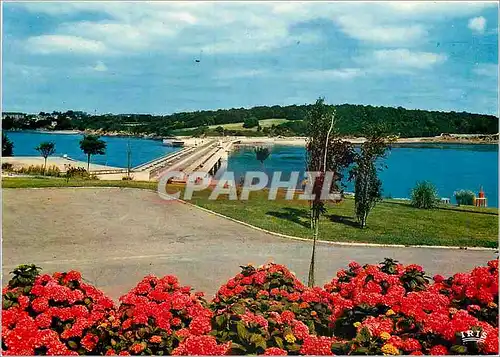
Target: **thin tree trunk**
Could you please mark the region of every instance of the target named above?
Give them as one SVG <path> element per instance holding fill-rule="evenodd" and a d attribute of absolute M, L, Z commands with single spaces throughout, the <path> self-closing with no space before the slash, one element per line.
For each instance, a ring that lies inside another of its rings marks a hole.
<path fill-rule="evenodd" d="M 316 243 L 319 231 L 319 220 L 316 220 L 316 223 L 314 224 L 313 245 L 312 253 L 309 272 L 308 281 L 308 287 L 314 287 L 315 283 L 315 255 Z"/>
<path fill-rule="evenodd" d="M 316 242 L 319 232 L 319 217 L 320 213 L 313 212 L 312 217 L 312 222 L 316 223 L 311 225 L 314 226 L 313 241 L 313 247 L 308 278 L 308 286 L 313 287 L 315 283 L 315 254 Z M 330 126 L 326 136 L 324 153 L 323 162 L 323 166 L 321 169 L 324 178 L 326 172 L 326 168 L 328 148 L 329 138 L 334 126 L 335 118 L 334 114 L 332 114 Z M 313 183 L 315 186 L 316 182 Z"/>
<path fill-rule="evenodd" d="M 47 161 L 47 157 L 44 157 L 44 175 L 46 175 L 46 169 Z"/>
<path fill-rule="evenodd" d="M 90 159 L 91 155 L 89 153 L 88 156 L 88 166 L 87 170 L 90 174 Z"/>

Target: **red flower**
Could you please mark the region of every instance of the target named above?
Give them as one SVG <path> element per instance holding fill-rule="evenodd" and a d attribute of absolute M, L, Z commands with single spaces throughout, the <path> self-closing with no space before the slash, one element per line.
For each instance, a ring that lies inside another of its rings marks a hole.
<path fill-rule="evenodd" d="M 271 356 L 288 355 L 287 351 L 276 347 L 269 347 L 271 348 L 267 348 L 262 355 Z"/>
<path fill-rule="evenodd" d="M 96 346 L 99 340 L 99 339 L 96 335 L 89 333 L 88 332 L 81 340 L 81 345 L 88 351 L 92 351 Z"/>
<path fill-rule="evenodd" d="M 138 354 L 142 352 L 145 348 L 145 346 L 141 343 L 135 343 L 130 347 L 130 351 L 131 351 L 136 354 Z"/>
<path fill-rule="evenodd" d="M 436 345 L 431 348 L 429 352 L 431 356 L 432 355 L 445 355 L 449 354 L 449 353 L 446 347 L 442 345 Z"/>
<path fill-rule="evenodd" d="M 162 337 L 158 335 L 156 335 L 152 336 L 149 340 L 149 342 L 154 343 L 161 343 L 162 341 Z"/>

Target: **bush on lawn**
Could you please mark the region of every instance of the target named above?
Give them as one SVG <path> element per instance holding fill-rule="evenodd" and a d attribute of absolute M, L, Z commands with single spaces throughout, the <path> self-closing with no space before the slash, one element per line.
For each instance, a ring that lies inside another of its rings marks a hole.
<path fill-rule="evenodd" d="M 469 190 L 460 190 L 454 193 L 454 194 L 456 201 L 459 206 L 462 205 L 473 205 L 474 203 L 475 197 L 475 193 Z"/>
<path fill-rule="evenodd" d="M 436 188 L 433 184 L 427 181 L 418 182 L 416 186 L 412 189 L 411 196 L 411 205 L 417 208 L 426 209 L 435 208 L 439 200 Z"/>
<path fill-rule="evenodd" d="M 403 265 L 391 258 L 379 264 L 362 266 L 354 261 L 323 287 L 307 288 L 283 265 L 269 264 L 258 268 L 247 266 L 220 288 L 213 300 L 208 305 L 201 293 L 192 293 L 189 287 L 180 285 L 175 276 L 156 277 L 148 275 L 128 293 L 120 298 L 119 309 L 98 290 L 83 282 L 78 272 L 56 273 L 52 275 L 39 275 L 39 268 L 32 265 L 21 266 L 13 272 L 14 276 L 3 290 L 2 333 L 2 354 L 29 355 L 77 354 L 124 355 L 215 355 L 230 354 L 289 355 L 345 355 L 498 354 L 498 260 L 489 261 L 487 266 L 474 268 L 470 273 L 458 273 L 448 278 L 437 275 L 430 279 L 419 265 Z M 475 341 L 464 341 L 462 333 L 472 331 L 483 338 Z"/>
<path fill-rule="evenodd" d="M 55 165 L 48 166 L 44 173 L 44 166 L 42 165 L 31 165 L 27 167 L 22 167 L 14 170 L 15 172 L 20 174 L 35 175 L 39 175 L 52 176 L 59 177 L 61 174 L 60 168 Z"/>

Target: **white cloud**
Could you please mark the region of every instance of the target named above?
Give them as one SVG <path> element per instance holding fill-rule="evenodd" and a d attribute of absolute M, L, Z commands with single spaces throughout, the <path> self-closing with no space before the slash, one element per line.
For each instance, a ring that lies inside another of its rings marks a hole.
<path fill-rule="evenodd" d="M 346 34 L 353 38 L 363 41 L 374 43 L 379 43 L 385 45 L 391 45 L 395 46 L 400 45 L 416 44 L 417 41 L 423 38 L 427 35 L 427 32 L 422 25 L 407 25 L 401 24 L 397 25 L 383 24 L 377 24 L 376 20 L 370 16 L 362 17 L 355 15 L 346 15 L 338 17 L 337 21 L 339 25 Z"/>
<path fill-rule="evenodd" d="M 106 49 L 105 45 L 101 42 L 87 39 L 81 37 L 65 35 L 42 35 L 29 38 L 26 43 L 27 51 L 45 54 L 58 53 L 100 53 L 105 51 Z"/>
<path fill-rule="evenodd" d="M 480 17 L 476 17 L 469 19 L 468 24 L 468 28 L 477 33 L 482 34 L 485 32 L 486 24 L 486 19 L 482 16 L 478 16 Z"/>
<path fill-rule="evenodd" d="M 486 63 L 477 63 L 473 69 L 473 71 L 476 75 L 488 77 L 498 78 L 498 70 L 499 72 L 498 64 Z"/>
<path fill-rule="evenodd" d="M 290 75 L 303 80 L 323 81 L 326 80 L 345 80 L 354 78 L 360 76 L 364 74 L 363 70 L 359 68 L 342 68 L 338 69 L 314 70 L 309 70 L 300 72 L 296 75 Z"/>
<path fill-rule="evenodd" d="M 95 71 L 100 72 L 106 72 L 108 69 L 106 65 L 101 61 L 97 61 L 95 65 L 91 68 Z"/>
<path fill-rule="evenodd" d="M 356 58 L 357 62 L 374 69 L 391 70 L 403 70 L 426 69 L 438 64 L 442 63 L 448 59 L 446 55 L 436 53 L 428 52 L 411 51 L 407 49 L 386 49 L 384 50 L 374 50 L 371 54 Z"/>
<path fill-rule="evenodd" d="M 101 43 L 109 53 L 126 53 L 130 55 L 147 51 L 169 51 L 173 49 L 191 53 L 244 53 L 269 51 L 293 44 L 298 41 L 304 44 L 322 41 L 322 32 L 307 30 L 300 31 L 296 25 L 316 19 L 325 19 L 337 26 L 346 35 L 367 44 L 381 45 L 385 47 L 406 47 L 418 45 L 426 38 L 433 21 L 440 21 L 445 18 L 474 16 L 487 6 L 495 6 L 491 3 L 432 3 L 410 2 L 357 3 L 353 2 L 296 2 L 292 3 L 272 2 L 233 2 L 146 2 L 141 4 L 132 2 L 108 2 L 50 3 L 29 3 L 9 4 L 5 6 L 20 6 L 32 12 L 48 14 L 55 17 L 84 12 L 97 13 L 106 16 L 106 20 L 63 23 L 47 36 L 72 37 Z M 101 46 L 91 42 L 82 47 L 80 52 L 103 52 Z M 36 37 L 29 40 L 39 41 Z M 59 48 L 65 46 L 52 45 Z"/>

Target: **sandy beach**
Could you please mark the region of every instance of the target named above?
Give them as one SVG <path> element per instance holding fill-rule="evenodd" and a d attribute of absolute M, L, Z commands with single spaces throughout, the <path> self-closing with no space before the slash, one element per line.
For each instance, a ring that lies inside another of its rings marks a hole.
<path fill-rule="evenodd" d="M 435 143 L 464 144 L 498 144 L 498 140 L 486 140 L 480 139 L 470 136 L 451 137 L 441 136 L 437 136 L 433 137 L 400 138 L 393 143 L 398 144 L 412 144 Z M 232 137 L 236 140 L 240 140 L 240 145 L 274 145 L 272 144 L 281 145 L 305 146 L 306 142 L 306 137 Z M 366 141 L 366 138 L 362 137 L 347 137 L 343 139 L 355 144 L 360 144 Z"/>
<path fill-rule="evenodd" d="M 38 166 L 44 166 L 44 161 L 43 157 L 27 156 L 14 156 L 12 157 L 2 157 L 2 163 L 8 163 L 12 164 L 15 169 L 22 167 L 27 167 L 31 165 Z M 87 162 L 75 160 L 69 158 L 59 157 L 54 157 L 47 158 L 47 167 L 55 165 L 63 172 L 65 172 L 69 166 L 76 167 L 82 167 L 87 169 Z M 90 171 L 101 170 L 111 170 L 122 169 L 122 168 L 103 165 L 96 164 L 90 163 Z"/>

